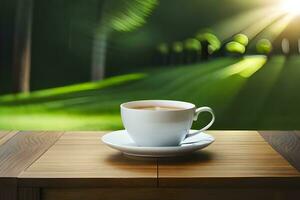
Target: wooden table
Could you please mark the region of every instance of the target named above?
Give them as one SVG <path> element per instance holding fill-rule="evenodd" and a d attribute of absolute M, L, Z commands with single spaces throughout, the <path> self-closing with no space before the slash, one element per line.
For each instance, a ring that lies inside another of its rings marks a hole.
<path fill-rule="evenodd" d="M 145 200 L 152 199 L 220 199 L 295 199 L 300 198 L 300 133 L 296 131 L 285 132 L 281 131 L 209 131 L 216 139 L 215 143 L 203 150 L 186 157 L 169 159 L 136 160 L 127 158 L 118 152 L 104 145 L 99 141 L 104 132 L 44 132 L 13 131 L 9 132 L 0 132 L 0 200 L 89 200 L 112 199 L 141 199 Z"/>

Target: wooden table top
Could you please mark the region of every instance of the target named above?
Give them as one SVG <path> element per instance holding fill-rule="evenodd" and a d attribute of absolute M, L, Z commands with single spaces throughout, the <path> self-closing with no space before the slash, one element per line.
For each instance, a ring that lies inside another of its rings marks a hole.
<path fill-rule="evenodd" d="M 125 157 L 119 152 L 104 145 L 100 139 L 105 133 L 101 132 L 48 132 L 13 131 L 9 132 L 0 132 L 0 185 L 2 180 L 13 179 L 17 181 L 18 185 L 34 187 L 115 187 L 204 187 L 212 187 L 220 185 L 230 186 L 234 185 L 239 187 L 252 185 L 273 186 L 300 186 L 300 134 L 295 131 L 286 132 L 278 131 L 207 131 L 217 139 L 212 145 L 187 157 L 175 158 L 143 160 L 136 160 Z"/>

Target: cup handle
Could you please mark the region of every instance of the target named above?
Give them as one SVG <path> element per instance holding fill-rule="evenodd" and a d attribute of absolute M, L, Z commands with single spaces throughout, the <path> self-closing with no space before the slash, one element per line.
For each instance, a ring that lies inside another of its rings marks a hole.
<path fill-rule="evenodd" d="M 212 119 L 211 120 L 206 126 L 199 130 L 193 133 L 191 133 L 187 134 L 186 138 L 189 137 L 193 136 L 202 132 L 210 128 L 214 122 L 215 120 L 215 116 L 213 110 L 209 107 L 199 107 L 201 108 L 197 108 L 195 112 L 194 119 L 192 120 L 196 121 L 197 120 L 200 113 L 204 112 L 208 112 L 212 115 Z"/>

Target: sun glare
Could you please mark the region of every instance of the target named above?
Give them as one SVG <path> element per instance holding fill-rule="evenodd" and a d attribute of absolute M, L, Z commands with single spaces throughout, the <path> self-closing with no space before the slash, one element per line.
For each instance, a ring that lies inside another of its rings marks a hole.
<path fill-rule="evenodd" d="M 300 0 L 282 0 L 282 2 L 280 4 L 280 9 L 287 13 L 294 15 L 300 15 Z"/>

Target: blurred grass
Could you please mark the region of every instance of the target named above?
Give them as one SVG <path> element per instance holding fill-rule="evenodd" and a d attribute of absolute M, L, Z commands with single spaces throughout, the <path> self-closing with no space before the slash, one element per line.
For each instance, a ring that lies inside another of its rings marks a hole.
<path fill-rule="evenodd" d="M 214 129 L 300 129 L 297 104 L 300 99 L 297 87 L 300 83 L 299 75 L 300 71 L 299 65 L 300 61 L 299 57 L 291 57 L 286 59 L 282 56 L 274 56 L 265 64 L 266 58 L 262 56 L 250 56 L 243 58 L 220 58 L 204 63 L 153 70 L 143 74 L 131 74 L 113 77 L 96 83 L 86 83 L 34 92 L 32 94 L 8 95 L 0 97 L 0 129 L 11 130 L 96 130 L 122 129 L 122 125 L 119 113 L 119 106 L 122 102 L 145 99 L 168 99 L 188 101 L 200 106 L 206 105 L 210 106 L 215 110 L 217 118 Z M 208 116 L 204 114 L 200 118 L 202 122 L 198 122 L 193 126 L 198 129 L 202 123 L 208 120 Z"/>
<path fill-rule="evenodd" d="M 103 81 L 90 82 L 86 83 L 78 84 L 67 86 L 55 88 L 42 90 L 33 92 L 29 94 L 29 93 L 14 94 L 1 96 L 0 98 L 0 102 L 10 102 L 14 101 L 27 100 L 32 101 L 33 99 L 44 98 L 50 97 L 58 95 L 65 95 L 70 93 L 74 93 L 84 91 L 100 89 L 111 86 L 118 85 L 125 83 L 129 81 L 137 80 L 142 78 L 146 75 L 141 73 L 139 74 L 132 74 L 114 77 Z"/>

